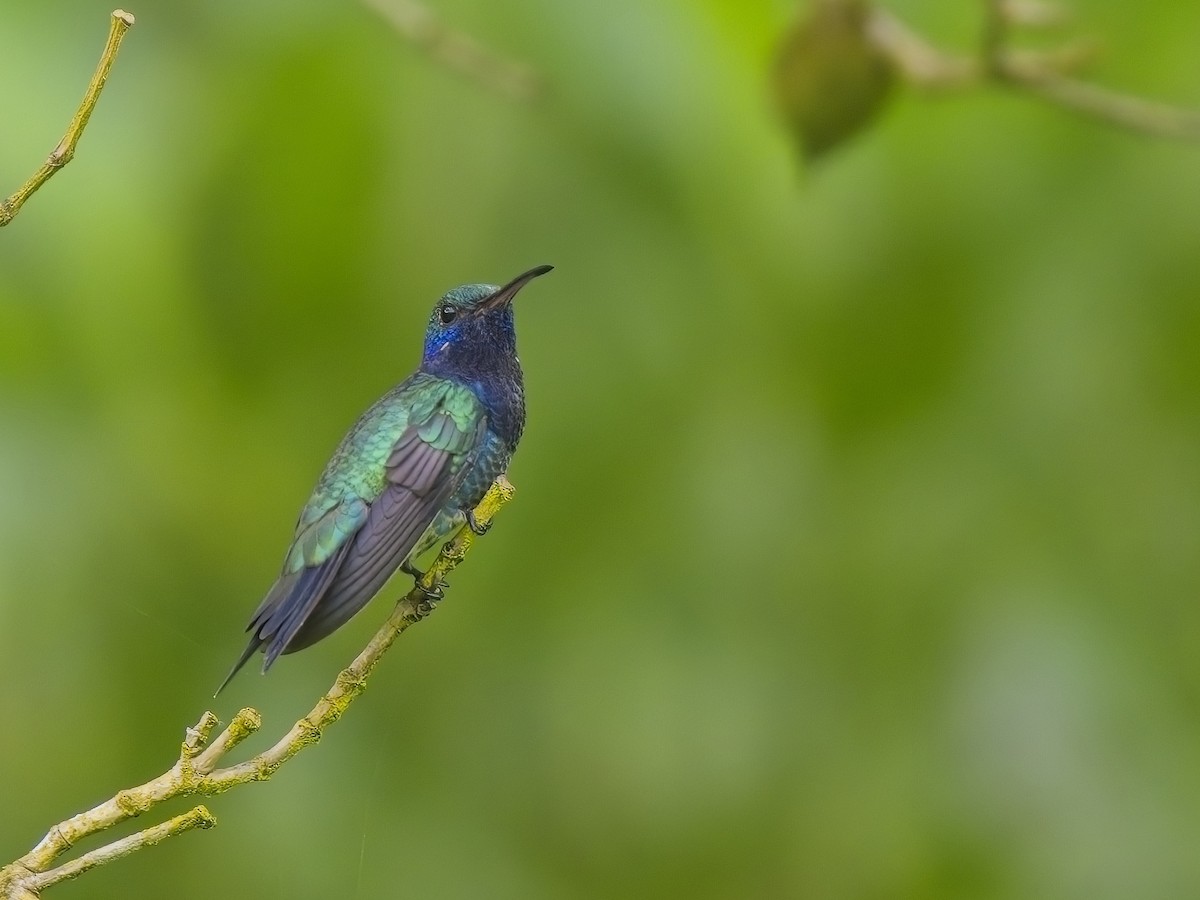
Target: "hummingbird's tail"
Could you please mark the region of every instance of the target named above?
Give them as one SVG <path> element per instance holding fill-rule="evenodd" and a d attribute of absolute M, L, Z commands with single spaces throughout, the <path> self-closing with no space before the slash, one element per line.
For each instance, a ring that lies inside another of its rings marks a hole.
<path fill-rule="evenodd" d="M 223 681 L 214 693 L 213 697 L 216 698 L 224 689 L 255 652 L 259 649 L 263 642 L 259 637 L 253 636 L 248 643 L 241 655 Z"/>
<path fill-rule="evenodd" d="M 252 617 L 247 629 L 251 634 L 248 644 L 217 692 L 221 691 L 259 648 L 265 646 L 263 672 L 267 670 L 279 655 L 288 648 L 327 590 L 337 573 L 348 548 L 348 543 L 342 545 L 329 560 L 318 566 L 284 574 L 278 578 Z"/>

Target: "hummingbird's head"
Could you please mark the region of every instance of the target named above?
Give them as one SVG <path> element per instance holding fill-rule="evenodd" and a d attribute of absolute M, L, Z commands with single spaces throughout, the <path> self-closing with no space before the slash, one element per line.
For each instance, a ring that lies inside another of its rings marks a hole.
<path fill-rule="evenodd" d="M 427 328 L 424 349 L 424 364 L 438 363 L 451 365 L 498 352 L 515 352 L 515 334 L 512 309 L 512 301 L 520 290 L 533 279 L 551 271 L 553 266 L 543 265 L 529 270 L 502 286 L 483 284 L 462 285 L 451 290 L 442 297 L 432 311 Z"/>

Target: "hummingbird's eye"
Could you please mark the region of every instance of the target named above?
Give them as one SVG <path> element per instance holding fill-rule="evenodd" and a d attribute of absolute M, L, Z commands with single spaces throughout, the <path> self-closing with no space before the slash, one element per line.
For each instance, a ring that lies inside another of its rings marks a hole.
<path fill-rule="evenodd" d="M 457 310 L 452 306 L 447 305 L 439 308 L 438 314 L 440 321 L 443 325 L 448 325 L 457 317 Z"/>

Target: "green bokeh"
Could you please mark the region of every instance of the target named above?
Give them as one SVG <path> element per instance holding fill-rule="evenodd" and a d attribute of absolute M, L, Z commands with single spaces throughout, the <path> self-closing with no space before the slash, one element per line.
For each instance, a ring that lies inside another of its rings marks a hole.
<path fill-rule="evenodd" d="M 768 61 L 793 4 L 682 0 L 445 0 L 436 7 L 448 22 L 537 68 L 551 88 L 540 105 L 514 104 L 428 60 L 357 3 L 137 0 L 137 20 L 76 159 L 0 235 L 0 861 L 22 854 L 52 822 L 163 770 L 242 645 L 241 626 L 276 572 L 296 514 L 331 449 L 360 411 L 415 365 L 428 307 L 450 285 L 504 279 L 544 261 L 558 267 L 519 303 L 531 422 L 511 474 L 519 492 L 430 621 L 403 637 L 348 718 L 272 781 L 212 800 L 220 823 L 51 891 L 53 898 L 180 897 L 1182 898 L 1200 893 L 1200 161 L 1197 149 L 1129 136 L 1019 97 L 989 91 L 932 101 L 904 94 L 873 129 L 806 174 L 769 111 Z M 99 53 L 108 5 L 15 0 L 0 25 L 0 191 L 13 190 L 57 141 Z M 1097 80 L 1200 106 L 1200 7 L 1192 0 L 1079 0 L 1080 26 L 1107 38 Z M 256 705 L 275 736 L 310 705 L 386 614 L 382 599 L 329 641 L 234 683 L 215 711 Z M 970 42 L 975 10 L 946 0 L 908 0 L 893 7 L 940 40 Z"/>

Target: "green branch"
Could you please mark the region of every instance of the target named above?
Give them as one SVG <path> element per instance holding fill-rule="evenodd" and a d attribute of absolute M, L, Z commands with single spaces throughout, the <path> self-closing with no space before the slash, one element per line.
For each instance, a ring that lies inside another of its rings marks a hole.
<path fill-rule="evenodd" d="M 43 889 L 82 874 L 98 866 L 192 830 L 214 827 L 216 820 L 203 804 L 167 821 L 111 843 L 55 867 L 57 859 L 82 840 L 149 811 L 160 804 L 177 797 L 197 795 L 212 796 L 246 783 L 268 780 L 286 761 L 317 741 L 363 691 L 370 673 L 398 635 L 433 611 L 432 595 L 450 572 L 460 564 L 476 538 L 474 532 L 465 526 L 443 549 L 417 586 L 399 601 L 387 621 L 307 715 L 298 720 L 286 734 L 270 748 L 243 762 L 219 768 L 222 758 L 262 726 L 261 715 L 249 707 L 238 712 L 226 728 L 213 738 L 219 719 L 209 710 L 194 727 L 187 729 L 178 760 L 168 771 L 144 784 L 117 792 L 115 796 L 52 827 L 28 854 L 0 869 L 0 900 L 35 900 Z M 515 493 L 512 484 L 501 475 L 474 511 L 477 524 L 486 526 Z"/>
<path fill-rule="evenodd" d="M 72 159 L 77 145 L 100 96 L 125 34 L 135 22 L 134 15 L 119 9 L 112 12 L 108 37 L 102 55 L 82 100 L 64 136 L 39 170 L 14 193 L 6 199 L 0 199 L 0 226 L 6 225 L 14 219 L 27 199 Z"/>

